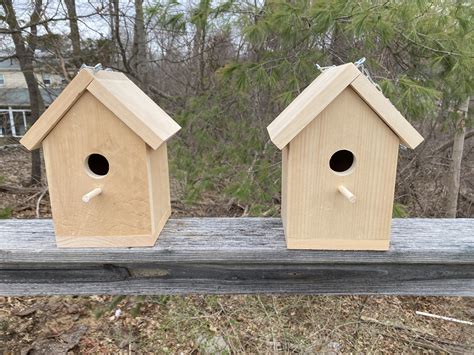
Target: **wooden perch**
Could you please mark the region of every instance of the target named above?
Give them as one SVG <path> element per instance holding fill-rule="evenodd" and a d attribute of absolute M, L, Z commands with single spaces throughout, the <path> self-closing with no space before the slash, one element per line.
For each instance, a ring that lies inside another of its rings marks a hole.
<path fill-rule="evenodd" d="M 338 188 L 339 191 L 349 202 L 354 203 L 356 202 L 356 196 L 349 190 L 343 185 L 340 185 Z"/>
<path fill-rule="evenodd" d="M 290 250 L 286 248 L 281 220 L 276 218 L 184 218 L 169 220 L 154 247 L 150 248 L 80 249 L 60 249 L 56 248 L 52 220 L 0 220 L 0 296 L 81 294 L 250 294 L 254 293 L 277 294 L 328 294 L 333 295 L 354 294 L 474 296 L 474 219 L 394 219 L 392 223 L 392 242 L 389 252 L 370 252 Z"/>
<path fill-rule="evenodd" d="M 93 198 L 101 194 L 102 193 L 102 189 L 100 188 L 96 188 L 92 190 L 84 195 L 83 194 L 82 201 L 86 203 L 87 203 Z"/>

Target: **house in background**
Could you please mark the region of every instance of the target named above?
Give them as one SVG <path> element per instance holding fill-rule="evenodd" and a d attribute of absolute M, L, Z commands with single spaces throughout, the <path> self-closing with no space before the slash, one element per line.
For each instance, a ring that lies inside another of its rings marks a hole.
<path fill-rule="evenodd" d="M 0 137 L 5 136 L 21 137 L 31 125 L 31 118 L 30 103 L 27 85 L 17 59 L 11 58 L 0 57 Z M 47 73 L 39 70 L 36 74 L 42 96 L 46 107 L 58 96 L 65 84 L 64 78 L 60 75 Z"/>

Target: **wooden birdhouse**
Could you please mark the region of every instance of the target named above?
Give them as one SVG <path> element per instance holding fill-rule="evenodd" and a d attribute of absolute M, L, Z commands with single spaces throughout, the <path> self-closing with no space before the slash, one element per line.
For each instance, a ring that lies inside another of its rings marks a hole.
<path fill-rule="evenodd" d="M 287 245 L 291 249 L 385 250 L 389 248 L 390 232 L 399 143 L 413 149 L 423 141 L 422 137 L 379 90 L 351 63 L 327 69 L 314 81 L 268 126 L 269 137 L 282 152 L 282 202 L 281 211 Z"/>
<path fill-rule="evenodd" d="M 82 70 L 78 74 L 24 136 L 20 142 L 28 149 L 38 149 L 42 144 L 57 243 L 58 247 L 126 247 L 153 246 L 159 234 L 171 213 L 166 141 L 180 129 L 179 125 L 121 72 Z"/>

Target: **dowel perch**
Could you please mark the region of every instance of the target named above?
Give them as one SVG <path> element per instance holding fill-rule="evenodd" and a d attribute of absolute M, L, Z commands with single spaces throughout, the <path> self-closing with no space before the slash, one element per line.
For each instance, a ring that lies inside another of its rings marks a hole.
<path fill-rule="evenodd" d="M 355 203 L 356 199 L 356 196 L 343 185 L 340 185 L 338 188 L 339 192 L 350 202 L 353 203 Z"/>
<path fill-rule="evenodd" d="M 100 188 L 96 188 L 94 189 L 83 196 L 82 199 L 83 202 L 87 203 L 93 198 L 97 196 L 102 193 L 102 189 Z"/>

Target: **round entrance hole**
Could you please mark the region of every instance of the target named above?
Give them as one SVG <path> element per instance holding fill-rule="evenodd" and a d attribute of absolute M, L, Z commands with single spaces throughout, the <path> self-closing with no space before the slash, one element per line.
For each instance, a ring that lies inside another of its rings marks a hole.
<path fill-rule="evenodd" d="M 330 168 L 335 172 L 341 174 L 345 174 L 349 173 L 354 164 L 355 160 L 354 154 L 348 150 L 337 150 L 331 157 L 329 163 Z"/>
<path fill-rule="evenodd" d="M 89 155 L 86 160 L 86 168 L 88 173 L 93 177 L 100 178 L 100 177 L 104 177 L 108 173 L 109 169 L 109 162 L 103 155 L 95 153 L 90 155 Z"/>

